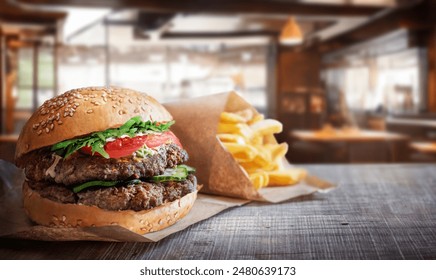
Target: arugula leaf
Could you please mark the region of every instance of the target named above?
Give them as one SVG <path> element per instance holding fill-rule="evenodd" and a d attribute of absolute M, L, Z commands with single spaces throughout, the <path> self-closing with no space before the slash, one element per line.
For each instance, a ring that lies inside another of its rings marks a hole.
<path fill-rule="evenodd" d="M 137 133 L 149 131 L 158 132 L 166 132 L 175 121 L 171 121 L 166 123 L 160 123 L 149 121 L 143 122 L 140 116 L 135 116 L 122 125 L 121 127 L 108 129 L 100 132 L 95 132 L 88 136 L 82 138 L 67 140 L 56 144 L 52 146 L 51 151 L 55 152 L 62 157 L 67 158 L 75 152 L 86 146 L 91 146 L 92 155 L 97 152 L 106 158 L 110 157 L 104 149 L 104 147 L 108 138 L 118 138 L 123 135 L 127 135 L 130 137 L 134 137 Z"/>

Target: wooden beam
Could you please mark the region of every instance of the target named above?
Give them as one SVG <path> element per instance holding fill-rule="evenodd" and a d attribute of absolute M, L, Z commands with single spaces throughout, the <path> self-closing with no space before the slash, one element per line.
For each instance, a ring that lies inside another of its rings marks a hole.
<path fill-rule="evenodd" d="M 1 107 L 0 114 L 0 134 L 3 134 L 4 130 L 4 116 L 5 110 L 3 110 L 4 106 L 4 101 L 5 83 L 6 85 L 5 78 L 5 74 L 6 52 L 6 45 L 5 38 L 3 34 L 1 26 L 0 27 L 0 109 Z"/>
<path fill-rule="evenodd" d="M 238 32 L 171 32 L 163 33 L 160 38 L 165 39 L 207 39 L 228 38 L 254 37 L 265 36 L 277 36 L 279 32 L 275 31 L 242 31 Z M 140 39 L 149 39 L 149 36 L 145 33 L 139 30 L 135 31 L 135 38 Z"/>
<path fill-rule="evenodd" d="M 434 28 L 428 37 L 427 53 L 428 65 L 428 71 L 427 75 L 428 85 L 428 93 L 427 108 L 428 112 L 436 113 L 436 28 Z"/>
<path fill-rule="evenodd" d="M 428 19 L 427 12 L 427 4 L 424 2 L 413 7 L 404 7 L 382 13 L 384 15 L 377 16 L 360 26 L 340 35 L 318 43 L 315 47 L 318 51 L 325 53 L 330 52 L 380 36 L 401 28 L 413 29 L 422 28 L 429 28 L 433 26 Z"/>
<path fill-rule="evenodd" d="M 367 5 L 363 6 L 359 6 L 347 4 L 345 5 L 336 5 L 316 3 L 303 3 L 295 1 L 246 0 L 187 0 L 183 1 L 177 0 L 150 0 L 146 1 L 136 0 L 16 0 L 20 3 L 35 5 L 55 5 L 85 7 L 118 8 L 134 8 L 146 11 L 151 11 L 173 13 L 183 12 L 202 13 L 224 13 L 228 14 L 241 13 L 272 14 L 312 15 L 349 16 L 368 16 L 380 11 L 384 7 Z"/>
<path fill-rule="evenodd" d="M 65 12 L 61 12 L 30 10 L 24 9 L 14 5 L 8 3 L 10 2 L 0 1 L 0 21 L 8 23 L 37 24 L 54 24 L 61 20 L 65 18 L 67 14 Z"/>
<path fill-rule="evenodd" d="M 33 111 L 36 111 L 38 107 L 38 91 L 39 87 L 38 83 L 39 71 L 38 63 L 39 65 L 39 44 L 35 42 L 33 47 L 33 51 L 32 72 L 32 85 L 33 83 L 32 90 L 32 99 Z"/>
<path fill-rule="evenodd" d="M 212 39 L 215 38 L 238 38 L 245 37 L 268 36 L 277 36 L 279 32 L 273 31 L 269 31 L 251 31 L 229 32 L 174 32 L 170 32 L 162 34 L 161 38 L 168 39 L 176 39 L 199 38 L 206 39 L 210 38 Z"/>

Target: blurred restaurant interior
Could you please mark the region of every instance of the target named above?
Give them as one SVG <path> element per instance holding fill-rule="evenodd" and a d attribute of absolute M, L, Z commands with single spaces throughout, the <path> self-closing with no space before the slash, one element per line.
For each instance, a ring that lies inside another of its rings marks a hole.
<path fill-rule="evenodd" d="M 162 102 L 235 90 L 268 117 L 277 119 L 285 125 L 277 140 L 289 143 L 288 159 L 293 163 L 411 163 L 436 162 L 436 0 L 225 0 L 147 1 L 95 0 L 83 1 L 61 0 L 0 0 L 0 159 L 13 161 L 15 146 L 20 130 L 33 111 L 47 99 L 73 88 L 89 86 L 117 85 L 149 93 Z"/>

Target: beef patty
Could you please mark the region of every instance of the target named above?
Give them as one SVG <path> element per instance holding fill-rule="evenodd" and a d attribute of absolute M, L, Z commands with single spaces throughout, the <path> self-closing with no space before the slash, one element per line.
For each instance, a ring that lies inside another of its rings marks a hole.
<path fill-rule="evenodd" d="M 138 211 L 150 209 L 156 207 L 165 203 L 174 201 L 186 195 L 195 191 L 197 183 L 195 175 L 189 175 L 186 180 L 178 182 L 174 181 L 160 183 L 142 182 L 133 184 L 131 183 L 123 186 L 95 188 L 83 191 L 76 194 L 66 187 L 62 185 L 43 183 L 28 182 L 30 187 L 37 192 L 43 197 L 59 203 L 65 203 L 80 204 L 92 206 L 96 206 L 100 208 L 113 211 L 122 210 L 131 210 Z"/>
<path fill-rule="evenodd" d="M 188 160 L 187 152 L 175 144 L 168 144 L 161 147 L 155 154 L 143 158 L 132 156 L 118 159 L 112 158 L 108 159 L 98 156 L 91 156 L 82 154 L 78 152 L 63 160 L 61 159 L 56 166 L 52 177 L 48 171 L 55 161 L 55 155 L 46 149 L 42 149 L 29 153 L 20 167 L 25 167 L 25 174 L 28 179 L 32 181 L 38 182 L 42 181 L 67 185 L 72 185 L 94 180 L 114 181 L 115 180 L 127 180 L 133 178 L 139 178 L 155 176 L 163 173 L 166 168 L 171 168 Z"/>

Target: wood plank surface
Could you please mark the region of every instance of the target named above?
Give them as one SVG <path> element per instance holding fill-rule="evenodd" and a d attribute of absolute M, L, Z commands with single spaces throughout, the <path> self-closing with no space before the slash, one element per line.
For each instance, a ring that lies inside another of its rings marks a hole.
<path fill-rule="evenodd" d="M 350 131 L 339 130 L 325 131 L 321 130 L 317 131 L 305 130 L 295 130 L 290 133 L 290 137 L 296 138 L 300 140 L 306 141 L 325 142 L 336 142 L 340 141 L 347 142 L 358 142 L 381 141 L 386 141 L 407 140 L 407 136 L 395 133 L 383 131 L 362 130 Z"/>
<path fill-rule="evenodd" d="M 310 173 L 338 184 L 338 189 L 328 193 L 318 193 L 278 204 L 254 203 L 225 211 L 207 220 L 194 225 L 157 243 L 66 242 L 40 242 L 4 239 L 0 239 L 0 259 L 436 259 L 436 165 L 305 165 Z"/>

